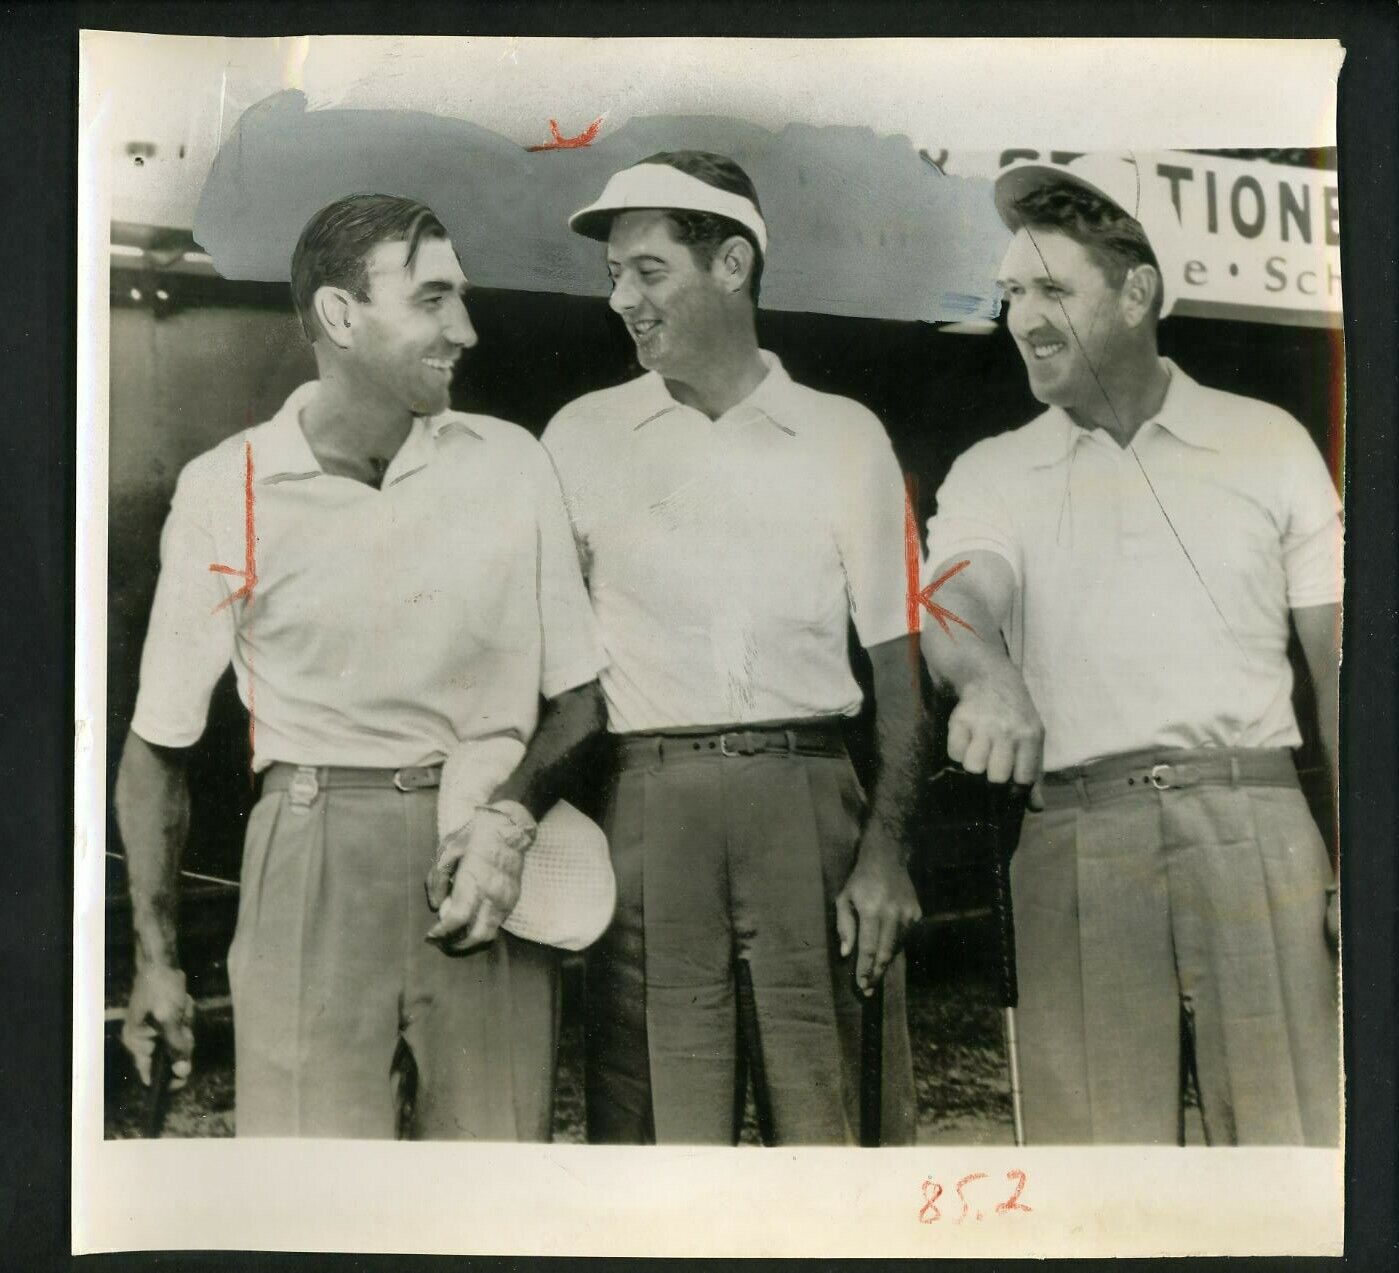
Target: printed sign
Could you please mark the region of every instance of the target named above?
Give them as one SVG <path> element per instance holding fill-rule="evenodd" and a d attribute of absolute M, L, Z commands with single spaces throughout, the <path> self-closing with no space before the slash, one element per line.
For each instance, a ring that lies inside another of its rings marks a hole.
<path fill-rule="evenodd" d="M 1342 290 L 1339 242 L 1340 220 L 1337 174 L 1333 171 L 1178 151 L 1139 153 L 1138 158 L 1144 179 L 1157 183 L 1157 190 L 1145 192 L 1170 201 L 1182 230 L 1178 259 L 1170 264 L 1179 295 L 1176 314 L 1319 326 L 1341 326 Z M 984 155 L 927 154 L 947 174 L 993 178 L 1001 168 L 1018 160 L 1039 158 L 1072 165 L 1079 152 L 1018 147 Z"/>

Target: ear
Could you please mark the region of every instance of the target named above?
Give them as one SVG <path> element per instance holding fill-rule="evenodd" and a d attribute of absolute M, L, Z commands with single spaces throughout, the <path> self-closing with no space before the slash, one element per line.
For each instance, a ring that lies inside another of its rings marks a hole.
<path fill-rule="evenodd" d="M 354 298 L 346 290 L 326 285 L 317 289 L 313 297 L 313 308 L 322 330 L 330 341 L 341 349 L 351 347 L 353 339 L 351 320 L 354 307 Z"/>
<path fill-rule="evenodd" d="M 739 235 L 735 235 L 724 241 L 715 257 L 713 270 L 724 290 L 734 294 L 746 292 L 754 264 L 754 249 L 747 239 Z"/>
<path fill-rule="evenodd" d="M 1162 281 L 1158 270 L 1147 264 L 1141 264 L 1128 271 L 1122 290 L 1124 320 L 1129 326 L 1136 327 L 1146 321 L 1152 313 L 1154 299 L 1161 293 Z"/>

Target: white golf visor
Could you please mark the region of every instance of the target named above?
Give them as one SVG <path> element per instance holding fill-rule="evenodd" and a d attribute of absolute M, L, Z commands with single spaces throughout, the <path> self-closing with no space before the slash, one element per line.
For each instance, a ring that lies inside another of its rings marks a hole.
<path fill-rule="evenodd" d="M 593 203 L 571 215 L 568 222 L 570 228 L 579 234 L 602 241 L 607 241 L 613 216 L 625 211 L 648 209 L 668 209 L 706 212 L 729 218 L 749 230 L 754 236 L 760 251 L 766 254 L 768 244 L 766 226 L 755 204 L 743 196 L 719 189 L 664 163 L 640 163 L 617 173 L 608 181 L 600 197 Z"/>
<path fill-rule="evenodd" d="M 1150 172 L 1138 166 L 1138 156 L 1129 152 L 1100 152 L 1081 155 L 1065 164 L 1019 159 L 1000 171 L 995 181 L 994 196 L 998 213 L 1008 227 L 1014 223 L 1013 206 L 1016 200 L 1036 189 L 1059 181 L 1077 185 L 1111 202 L 1138 221 L 1157 258 L 1162 277 L 1163 297 L 1161 319 L 1170 315 L 1179 293 L 1185 258 L 1180 222 L 1174 208 Z"/>

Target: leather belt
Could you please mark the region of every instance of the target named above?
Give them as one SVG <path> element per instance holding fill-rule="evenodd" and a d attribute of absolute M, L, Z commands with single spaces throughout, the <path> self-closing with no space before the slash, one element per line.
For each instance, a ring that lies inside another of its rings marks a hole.
<path fill-rule="evenodd" d="M 1266 786 L 1295 787 L 1299 785 L 1294 761 L 1288 749 L 1252 749 L 1208 748 L 1187 750 L 1155 749 L 1109 756 L 1085 765 L 1045 773 L 1039 788 L 1046 808 L 1062 808 L 1124 797 L 1201 786 Z"/>
<path fill-rule="evenodd" d="M 264 773 L 263 793 L 288 790 L 299 803 L 310 803 L 321 790 L 391 788 L 404 792 L 438 788 L 441 782 L 442 765 L 411 767 L 396 769 L 329 766 L 298 766 L 285 762 L 276 762 Z"/>
<path fill-rule="evenodd" d="M 616 736 L 616 747 L 620 762 L 625 766 L 661 763 L 687 758 L 712 757 L 736 758 L 765 754 L 780 754 L 839 757 L 847 755 L 842 727 L 837 723 L 795 724 L 789 726 L 735 727 L 718 731 L 693 732 L 689 731 L 635 733 Z"/>

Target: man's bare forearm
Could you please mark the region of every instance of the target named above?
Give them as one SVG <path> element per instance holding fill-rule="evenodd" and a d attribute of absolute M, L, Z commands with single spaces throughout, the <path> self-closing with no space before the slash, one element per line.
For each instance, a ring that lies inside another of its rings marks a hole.
<path fill-rule="evenodd" d="M 189 828 L 189 800 L 184 751 L 154 746 L 135 733 L 129 733 L 119 768 L 115 794 L 115 811 L 125 850 L 138 967 L 150 965 L 178 966 L 178 870 Z"/>
<path fill-rule="evenodd" d="M 594 681 L 548 700 L 541 720 L 520 763 L 510 776 L 493 794 L 493 800 L 513 800 L 519 802 L 537 819 L 542 818 L 560 797 L 580 764 L 592 754 L 592 746 L 598 742 L 606 721 L 606 708 L 598 683 Z"/>
<path fill-rule="evenodd" d="M 870 797 L 870 824 L 879 830 L 887 844 L 896 847 L 900 862 L 908 861 L 907 832 L 928 747 L 928 735 L 920 703 L 919 666 L 909 638 L 899 638 L 868 649 L 874 674 L 875 728 L 877 770 Z"/>

